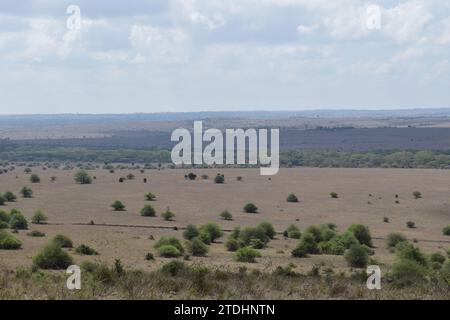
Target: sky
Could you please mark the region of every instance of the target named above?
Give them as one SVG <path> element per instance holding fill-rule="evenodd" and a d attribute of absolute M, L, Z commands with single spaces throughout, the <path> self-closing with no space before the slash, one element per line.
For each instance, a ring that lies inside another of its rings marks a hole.
<path fill-rule="evenodd" d="M 101 113 L 166 112 L 246 110 L 379 109 L 450 107 L 450 0 L 380 0 L 376 2 L 357 0 L 188 0 L 1 0 L 0 5 L 0 114 Z"/>

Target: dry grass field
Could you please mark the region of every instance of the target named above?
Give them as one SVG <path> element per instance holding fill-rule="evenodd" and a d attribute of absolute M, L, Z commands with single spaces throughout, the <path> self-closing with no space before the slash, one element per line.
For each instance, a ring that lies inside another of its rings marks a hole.
<path fill-rule="evenodd" d="M 390 232 L 401 232 L 410 239 L 418 239 L 417 245 L 426 253 L 439 251 L 443 253 L 450 248 L 450 239 L 442 234 L 442 228 L 450 223 L 450 171 L 440 170 L 366 169 L 321 169 L 303 168 L 281 169 L 278 175 L 269 178 L 259 175 L 258 169 L 227 169 L 220 171 L 225 175 L 226 183 L 222 185 L 214 183 L 213 179 L 218 171 L 213 169 L 192 170 L 199 176 L 195 181 L 186 180 L 184 175 L 191 171 L 181 169 L 149 170 L 142 173 L 138 170 L 117 170 L 113 173 L 100 169 L 88 172 L 97 178 L 89 185 L 77 185 L 73 179 L 74 171 L 32 169 L 41 177 L 41 183 L 31 184 L 22 167 L 0 176 L 0 193 L 10 190 L 17 194 L 25 184 L 33 189 L 34 197 L 29 199 L 19 197 L 17 201 L 0 208 L 8 210 L 15 208 L 20 209 L 28 219 L 40 208 L 49 218 L 47 225 L 29 225 L 29 230 L 40 230 L 48 235 L 42 239 L 26 236 L 27 231 L 20 231 L 16 236 L 23 241 L 23 249 L 16 251 L 0 250 L 0 266 L 12 269 L 21 266 L 30 266 L 34 255 L 56 234 L 68 235 L 76 245 L 86 244 L 96 249 L 100 255 L 87 257 L 71 253 L 77 263 L 88 260 L 111 263 L 120 258 L 126 267 L 153 271 L 169 260 L 157 257 L 155 261 L 145 261 L 146 252 L 154 252 L 153 244 L 162 236 L 172 235 L 182 239 L 182 228 L 188 224 L 219 223 L 226 231 L 238 226 L 255 226 L 262 221 L 270 221 L 280 233 L 291 224 L 295 224 L 302 230 L 313 224 L 333 223 L 343 232 L 350 224 L 359 223 L 369 226 L 374 240 L 376 260 L 389 266 L 396 256 L 386 248 L 385 239 Z M 251 268 L 270 271 L 280 265 L 295 264 L 297 271 L 308 271 L 316 263 L 342 271 L 349 270 L 342 256 L 314 255 L 304 259 L 292 258 L 290 252 L 297 245 L 297 240 L 287 239 L 280 234 L 265 249 L 261 250 L 262 256 Z M 223 244 L 227 234 L 217 243 L 213 244 L 207 257 L 192 257 L 189 264 L 202 264 L 233 270 L 247 264 L 234 262 L 231 252 L 227 252 Z M 157 217 L 142 217 L 139 212 L 146 203 L 144 195 L 149 192 L 155 193 L 157 200 L 151 203 L 157 211 Z M 167 222 L 159 215 L 168 207 L 176 214 L 175 221 Z M 244 213 L 242 207 L 249 202 L 255 203 L 259 209 L 259 214 Z M 126 206 L 126 211 L 114 212 L 109 205 L 116 200 L 121 200 Z M 226 209 L 233 215 L 234 221 L 222 221 L 218 214 Z M 300 203 L 287 203 L 286 196 L 293 192 L 299 197 Z M 135 175 L 135 179 L 119 183 L 119 179 L 131 172 Z M 412 194 L 415 190 L 420 191 L 424 198 L 415 200 Z M 414 221 L 417 227 L 413 229 L 407 228 L 406 221 Z M 329 192 L 339 193 L 339 199 L 331 199 Z M 210 177 L 205 180 L 199 177 L 205 173 Z M 390 223 L 383 222 L 383 217 L 389 217 Z M 51 182 L 51 176 L 57 177 L 56 181 Z M 238 175 L 242 177 L 242 181 L 237 180 Z"/>

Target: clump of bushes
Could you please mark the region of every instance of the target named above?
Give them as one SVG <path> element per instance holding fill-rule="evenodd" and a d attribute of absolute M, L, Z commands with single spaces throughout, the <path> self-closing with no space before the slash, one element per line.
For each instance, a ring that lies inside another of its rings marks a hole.
<path fill-rule="evenodd" d="M 53 238 L 53 242 L 60 246 L 62 248 L 73 248 L 73 241 L 68 237 L 64 235 L 60 234 L 58 234 Z"/>
<path fill-rule="evenodd" d="M 76 254 L 77 253 L 83 255 L 98 255 L 98 252 L 94 249 L 86 245 L 82 244 L 75 249 Z"/>
<path fill-rule="evenodd" d="M 125 211 L 125 206 L 121 201 L 117 200 L 115 201 L 111 204 L 111 208 L 112 207 L 114 211 Z"/>
<path fill-rule="evenodd" d="M 81 184 L 90 184 L 92 183 L 92 179 L 88 173 L 84 170 L 78 170 L 74 175 L 74 179 L 76 183 Z"/>
<path fill-rule="evenodd" d="M 296 203 L 299 201 L 296 195 L 292 193 L 290 194 L 289 194 L 287 198 L 287 202 Z"/>
<path fill-rule="evenodd" d="M 5 202 L 15 202 L 17 200 L 17 196 L 12 193 L 13 192 L 8 191 L 3 194 L 3 198 L 7 201 Z"/>
<path fill-rule="evenodd" d="M 22 245 L 21 241 L 5 231 L 1 230 L 0 231 L 0 250 L 16 250 L 20 249 Z"/>
<path fill-rule="evenodd" d="M 235 260 L 239 262 L 254 263 L 256 262 L 256 258 L 261 257 L 261 255 L 258 251 L 251 247 L 244 247 L 237 250 L 234 255 Z"/>
<path fill-rule="evenodd" d="M 186 247 L 187 245 L 187 250 L 191 255 L 196 256 L 205 256 L 208 252 L 208 248 L 206 244 L 197 237 L 195 238 L 194 238 L 190 241 L 187 242 Z"/>
<path fill-rule="evenodd" d="M 141 209 L 140 214 L 141 212 L 141 216 L 148 217 L 154 217 L 156 216 L 156 212 L 154 208 L 150 205 L 146 205 Z"/>
<path fill-rule="evenodd" d="M 247 203 L 244 207 L 244 209 L 243 207 L 244 212 L 249 213 L 257 213 L 258 211 L 258 209 L 255 204 L 251 203 Z"/>
<path fill-rule="evenodd" d="M 181 256 L 184 252 L 184 249 L 181 243 L 177 238 L 173 237 L 161 237 L 155 245 L 155 249 L 158 251 L 159 255 L 163 257 L 172 258 Z"/>
<path fill-rule="evenodd" d="M 208 234 L 209 236 L 210 242 L 214 242 L 217 239 L 223 236 L 223 232 L 219 225 L 218 225 L 214 223 L 207 223 L 209 224 L 202 225 L 199 230 L 200 232 L 200 234 Z"/>
<path fill-rule="evenodd" d="M 268 242 L 275 236 L 275 232 L 273 227 L 269 222 L 264 222 L 255 227 L 247 227 L 242 230 L 238 227 L 232 232 L 225 243 L 225 245 L 228 251 L 236 251 L 241 248 L 248 247 L 256 249 L 261 249 L 265 248 Z"/>
<path fill-rule="evenodd" d="M 188 225 L 183 233 L 183 237 L 187 240 L 191 240 L 199 236 L 200 233 L 198 229 L 195 225 L 189 224 L 191 225 Z"/>
<path fill-rule="evenodd" d="M 171 258 L 175 258 L 180 256 L 183 254 L 177 248 L 171 245 L 164 245 L 157 248 L 157 250 L 158 252 L 161 257 Z"/>
<path fill-rule="evenodd" d="M 229 221 L 233 220 L 233 217 L 231 213 L 227 210 L 224 211 L 220 213 L 220 217 L 224 220 Z"/>
<path fill-rule="evenodd" d="M 145 196 L 146 200 L 149 201 L 156 201 L 156 197 L 153 193 L 149 192 L 151 193 L 147 193 Z"/>
<path fill-rule="evenodd" d="M 161 271 L 163 274 L 168 275 L 173 277 L 179 275 L 179 274 L 187 269 L 185 264 L 183 262 L 179 261 L 172 261 L 168 263 L 167 263 L 162 266 Z"/>
<path fill-rule="evenodd" d="M 54 241 L 50 242 L 40 253 L 33 258 L 33 264 L 37 267 L 44 269 L 66 269 L 73 264 L 73 260 L 68 254 L 68 253 L 64 251 L 60 245 Z"/>
<path fill-rule="evenodd" d="M 298 227 L 293 224 L 287 228 L 283 234 L 284 234 L 284 236 L 289 238 L 296 239 L 300 239 L 301 235 L 301 233 Z"/>
<path fill-rule="evenodd" d="M 368 227 L 360 224 L 353 224 L 355 225 L 351 225 L 348 229 L 348 232 L 352 233 L 356 238 L 359 242 L 361 244 L 363 244 L 369 247 L 372 247 L 372 240 L 370 232 Z"/>
<path fill-rule="evenodd" d="M 48 219 L 46 215 L 40 210 L 37 210 L 31 219 L 33 224 L 45 224 L 45 223 Z"/>

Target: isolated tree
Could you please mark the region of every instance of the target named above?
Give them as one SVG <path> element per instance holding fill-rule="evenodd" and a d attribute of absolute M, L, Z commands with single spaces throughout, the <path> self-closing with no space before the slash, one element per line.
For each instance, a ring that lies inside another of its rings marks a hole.
<path fill-rule="evenodd" d="M 32 223 L 35 224 L 44 224 L 48 219 L 46 215 L 40 210 L 39 210 L 37 211 L 36 211 L 32 218 Z"/>
<path fill-rule="evenodd" d="M 156 212 L 154 208 L 150 205 L 145 205 L 141 210 L 140 212 L 142 216 L 149 217 L 154 217 L 156 216 Z"/>
<path fill-rule="evenodd" d="M 83 170 L 78 170 L 74 175 L 74 179 L 76 183 L 81 184 L 90 184 L 92 183 L 92 179 L 88 173 L 87 172 Z"/>
<path fill-rule="evenodd" d="M 245 208 L 243 208 L 246 213 L 256 213 L 258 212 L 258 208 L 252 203 L 248 203 L 243 207 Z"/>
<path fill-rule="evenodd" d="M 117 200 L 111 204 L 111 206 L 114 210 L 115 211 L 123 211 L 125 210 L 125 206 L 121 201 Z"/>

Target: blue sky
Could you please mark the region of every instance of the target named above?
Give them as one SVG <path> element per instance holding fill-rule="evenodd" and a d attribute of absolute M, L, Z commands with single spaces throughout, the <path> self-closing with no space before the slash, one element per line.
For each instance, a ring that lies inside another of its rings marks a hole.
<path fill-rule="evenodd" d="M 393 1 L 389 0 L 375 2 L 355 0 L 137 0 L 30 0 L 16 1 L 2 0 L 0 4 L 0 114 L 45 113 L 114 113 L 225 110 L 293 110 L 316 109 L 385 109 L 431 107 L 450 107 L 450 1 L 426 0 Z M 66 20 L 72 16 L 65 11 L 69 5 L 77 5 L 81 10 L 81 29 L 68 29 Z M 368 22 L 376 21 L 379 13 L 380 28 L 368 28 Z M 367 11 L 374 4 L 378 11 Z"/>

